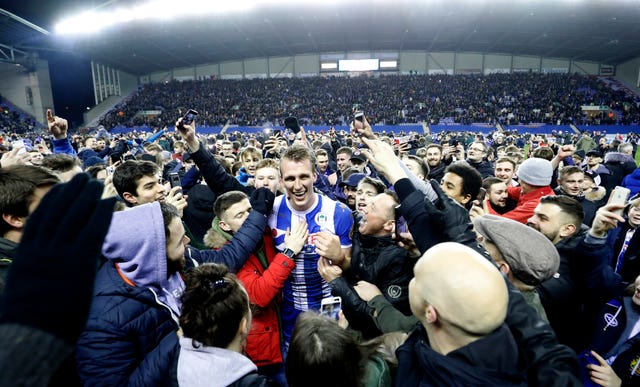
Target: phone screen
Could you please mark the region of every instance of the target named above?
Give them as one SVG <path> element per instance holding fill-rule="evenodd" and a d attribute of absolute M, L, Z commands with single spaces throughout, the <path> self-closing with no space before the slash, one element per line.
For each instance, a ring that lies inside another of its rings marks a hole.
<path fill-rule="evenodd" d="M 186 125 L 190 125 L 198 114 L 198 112 L 190 108 L 183 118 L 182 123 L 182 124 Z"/>
<path fill-rule="evenodd" d="M 400 233 L 406 233 L 408 232 L 408 228 L 406 220 L 400 213 L 399 208 L 401 206 L 397 206 L 394 208 L 395 216 L 395 221 L 396 229 L 395 231 L 396 235 L 396 239 L 400 237 Z"/>
<path fill-rule="evenodd" d="M 322 299 L 320 315 L 328 317 L 337 320 L 339 319 L 339 313 L 341 309 L 341 297 L 331 297 L 329 298 Z"/>
<path fill-rule="evenodd" d="M 477 200 L 481 203 L 479 204 L 482 205 L 482 201 L 484 201 L 486 194 L 486 190 L 484 188 L 480 188 L 480 190 L 476 199 Z"/>
<path fill-rule="evenodd" d="M 176 173 L 171 173 L 169 176 L 170 180 L 170 184 L 172 188 L 177 186 L 181 186 L 181 181 L 179 175 Z"/>

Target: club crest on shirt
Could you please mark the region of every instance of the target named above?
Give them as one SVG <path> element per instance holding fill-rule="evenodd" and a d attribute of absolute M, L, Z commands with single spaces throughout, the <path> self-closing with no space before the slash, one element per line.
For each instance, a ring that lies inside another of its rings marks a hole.
<path fill-rule="evenodd" d="M 605 313 L 604 315 L 604 319 L 607 325 L 607 326 L 616 327 L 618 324 L 618 322 L 615 316 L 610 313 Z"/>
<path fill-rule="evenodd" d="M 639 359 L 640 361 L 640 356 L 635 356 L 631 361 L 629 365 L 629 371 L 631 372 L 632 376 L 640 376 L 640 368 L 638 365 Z"/>
<path fill-rule="evenodd" d="M 329 221 L 328 216 L 324 214 L 321 212 L 320 212 L 316 214 L 314 220 L 317 225 L 320 226 L 321 229 L 324 229 L 325 224 Z"/>
<path fill-rule="evenodd" d="M 400 297 L 402 293 L 402 290 L 400 286 L 396 285 L 392 285 L 387 288 L 387 293 L 391 298 L 395 299 Z"/>

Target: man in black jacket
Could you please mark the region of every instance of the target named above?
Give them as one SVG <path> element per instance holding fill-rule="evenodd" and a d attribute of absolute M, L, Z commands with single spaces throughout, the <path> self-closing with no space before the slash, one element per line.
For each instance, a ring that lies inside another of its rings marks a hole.
<path fill-rule="evenodd" d="M 371 150 L 371 161 L 395 188 L 401 203 L 399 211 L 406 219 L 417 248 L 422 253 L 439 242 L 448 241 L 461 243 L 479 252 L 489 259 L 488 254 L 477 243 L 467 211 L 444 193 L 437 182 L 431 181 L 431 188 L 438 194 L 435 204 L 425 199 L 425 195 L 414 187 L 404 171 L 400 168 L 391 148 L 379 142 L 368 139 L 364 140 Z M 517 343 L 519 351 L 526 369 L 527 381 L 532 385 L 566 386 L 581 385 L 579 366 L 574 352 L 565 346 L 559 344 L 549 325 L 543 322 L 527 304 L 521 294 L 512 286 L 507 284 L 509 293 L 507 315 L 505 321 Z"/>
<path fill-rule="evenodd" d="M 330 286 L 333 295 L 342 297 L 342 308 L 349 323 L 350 327 L 361 332 L 365 338 L 371 338 L 382 334 L 376 326 L 372 318 L 373 310 L 367 303 L 360 298 L 354 290 L 359 281 L 366 281 L 374 284 L 380 288 L 385 298 L 397 309 L 407 316 L 411 314 L 408 299 L 408 284 L 412 277 L 411 271 L 413 266 L 414 260 L 409 257 L 406 251 L 395 244 L 392 235 L 395 231 L 396 224 L 394 207 L 398 205 L 397 199 L 394 193 L 388 191 L 372 198 L 368 203 L 360 219 L 356 221 L 354 229 L 352 253 L 350 267 L 343 275 L 336 275 L 334 270 L 328 268 L 324 260 L 320 260 L 318 267 L 321 275 Z"/>
<path fill-rule="evenodd" d="M 560 267 L 557 275 L 543 282 L 537 289 L 550 322 L 560 342 L 578 350 L 583 349 L 587 335 L 585 320 L 589 318 L 589 313 L 598 311 L 600 305 L 621 292 L 624 287 L 620 278 L 607 264 L 608 249 L 605 244 L 606 238 L 607 222 L 599 210 L 590 229 L 582 225 L 583 211 L 579 202 L 564 195 L 543 197 L 527 224 L 544 234 L 556 247 L 560 255 Z M 602 210 L 609 210 L 611 205 L 606 205 Z M 590 312 L 590 306 L 597 309 Z"/>
<path fill-rule="evenodd" d="M 488 152 L 488 146 L 483 142 L 477 141 L 470 144 L 467 150 L 467 159 L 466 161 L 480 173 L 483 179 L 490 176 L 493 176 L 494 168 L 491 162 L 486 159 Z"/>
<path fill-rule="evenodd" d="M 448 242 L 437 245 L 426 251 L 415 267 L 415 276 L 410 285 L 410 297 L 411 309 L 420 322 L 404 344 L 397 350 L 398 362 L 396 386 L 441 385 L 490 385 L 511 386 L 526 385 L 519 360 L 518 348 L 511 332 L 504 323 L 507 311 L 509 294 L 505 281 L 495 266 L 478 252 L 462 244 Z M 500 353 L 500 356 L 485 356 L 486 353 Z"/>

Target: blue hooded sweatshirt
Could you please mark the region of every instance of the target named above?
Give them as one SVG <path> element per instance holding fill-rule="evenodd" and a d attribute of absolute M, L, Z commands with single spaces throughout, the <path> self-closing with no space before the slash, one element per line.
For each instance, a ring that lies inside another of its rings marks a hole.
<path fill-rule="evenodd" d="M 166 243 L 165 230 L 159 203 L 155 202 L 134 207 L 128 210 L 114 213 L 110 228 L 103 244 L 102 253 L 105 258 L 116 263 L 121 273 L 138 287 L 146 287 L 156 293 L 158 300 L 168 306 L 176 316 L 180 316 L 180 297 L 185 287 L 183 280 L 177 272 L 168 277 L 167 270 Z"/>

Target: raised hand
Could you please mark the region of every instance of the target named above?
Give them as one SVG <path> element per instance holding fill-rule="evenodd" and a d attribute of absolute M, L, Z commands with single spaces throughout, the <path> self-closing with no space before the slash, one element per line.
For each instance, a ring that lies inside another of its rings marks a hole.
<path fill-rule="evenodd" d="M 179 118 L 175 124 L 176 129 L 180 134 L 185 141 L 190 152 L 194 152 L 198 150 L 200 145 L 196 135 L 195 119 L 191 124 L 187 125 L 182 123 L 182 118 Z"/>
<path fill-rule="evenodd" d="M 67 120 L 53 115 L 51 109 L 47 109 L 46 115 L 48 124 L 48 129 L 56 140 L 67 138 L 67 134 L 68 126 Z"/>

